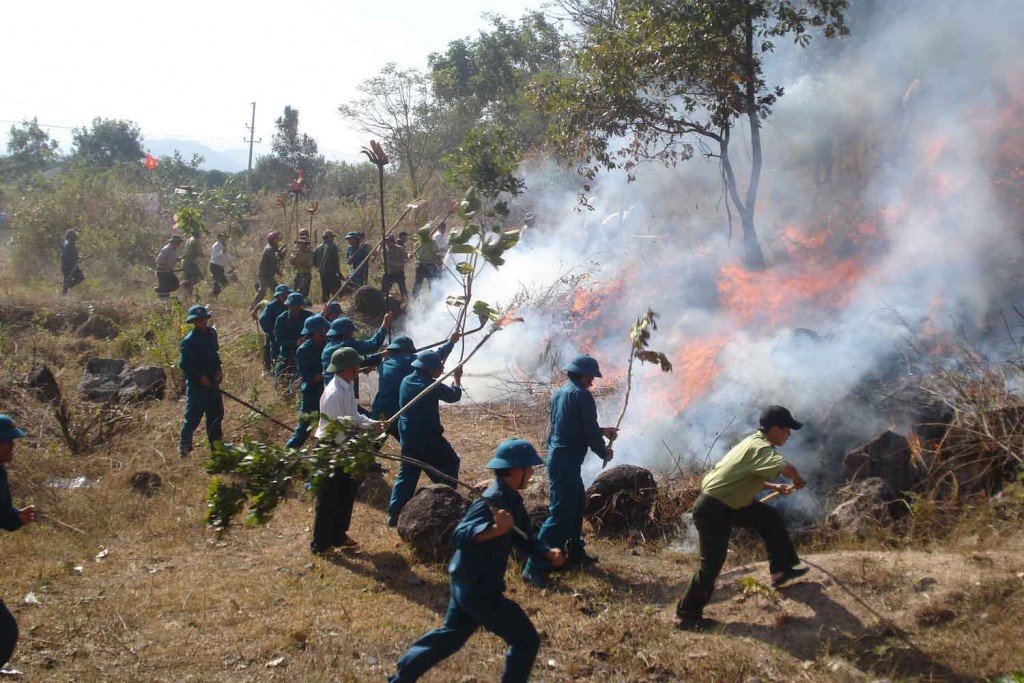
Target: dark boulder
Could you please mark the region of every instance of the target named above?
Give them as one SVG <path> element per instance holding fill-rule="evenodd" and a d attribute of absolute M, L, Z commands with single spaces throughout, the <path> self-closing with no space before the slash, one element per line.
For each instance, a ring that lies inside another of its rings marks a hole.
<path fill-rule="evenodd" d="M 106 340 L 113 339 L 118 335 L 120 331 L 115 323 L 110 319 L 100 315 L 92 313 L 85 322 L 75 329 L 76 336 L 81 337 L 89 337 Z"/>
<path fill-rule="evenodd" d="M 901 499 L 896 491 L 881 477 L 873 477 L 857 481 L 841 489 L 836 497 L 837 504 L 827 518 L 828 525 L 835 529 L 862 538 L 869 536 L 883 529 L 891 528 L 907 511 L 906 503 Z"/>
<path fill-rule="evenodd" d="M 89 358 L 80 385 L 80 391 L 87 400 L 102 402 L 127 402 L 150 398 L 163 399 L 166 382 L 166 371 L 157 365 L 132 369 L 124 359 Z"/>
<path fill-rule="evenodd" d="M 44 403 L 58 403 L 61 398 L 61 390 L 53 374 L 45 364 L 39 363 L 32 367 L 26 378 L 26 384 L 32 391 L 37 400 Z"/>
<path fill-rule="evenodd" d="M 587 490 L 584 516 L 591 524 L 597 534 L 619 534 L 646 523 L 654 504 L 657 493 L 657 485 L 651 472 L 643 468 L 631 465 L 619 465 L 601 473 Z"/>
<path fill-rule="evenodd" d="M 383 315 L 386 310 L 385 300 L 383 295 L 379 289 L 368 285 L 359 288 L 356 292 L 353 299 L 353 306 L 355 311 L 362 317 L 374 317 Z"/>
<path fill-rule="evenodd" d="M 131 488 L 136 492 L 147 497 L 152 495 L 162 486 L 162 479 L 159 474 L 147 471 L 139 471 L 132 475 L 130 482 Z"/>
<path fill-rule="evenodd" d="M 426 562 L 443 562 L 451 553 L 450 544 L 451 534 L 471 502 L 465 497 L 447 485 L 433 484 L 419 490 L 403 509 L 398 521 L 397 531 L 401 539 L 411 546 L 417 557 Z"/>
<path fill-rule="evenodd" d="M 854 481 L 877 477 L 882 478 L 894 491 L 901 492 L 911 490 L 919 479 L 919 474 L 913 463 L 911 447 L 906 438 L 891 431 L 886 431 L 867 444 L 847 453 L 843 460 L 842 475 L 844 481 Z"/>

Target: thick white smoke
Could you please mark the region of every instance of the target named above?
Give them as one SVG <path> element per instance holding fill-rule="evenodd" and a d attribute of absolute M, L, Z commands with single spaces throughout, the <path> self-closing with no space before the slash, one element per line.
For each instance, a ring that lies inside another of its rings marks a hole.
<path fill-rule="evenodd" d="M 910 337 L 950 333 L 961 326 L 981 344 L 992 314 L 1009 303 L 1003 299 L 1022 255 L 1018 216 L 1002 207 L 993 177 L 997 146 L 1005 144 L 1000 112 L 1023 96 L 1024 78 L 1015 47 L 1024 21 L 1024 2 L 955 3 L 920 1 L 855 5 L 851 12 L 852 36 L 840 45 L 819 44 L 806 52 L 782 46 L 765 71 L 787 89 L 763 131 L 766 161 L 757 223 L 770 267 L 763 273 L 745 274 L 738 265 L 739 238 L 728 245 L 716 163 L 695 158 L 674 168 L 645 167 L 632 184 L 614 173 L 600 177 L 592 189 L 593 212 L 575 212 L 581 182 L 538 161 L 523 169 L 528 188 L 519 208 L 538 213 L 537 228 L 507 256 L 507 265 L 478 279 L 476 299 L 507 304 L 522 288 L 544 292 L 558 277 L 584 274 L 611 293 L 581 336 L 567 310 L 549 305 L 520 311 L 526 322 L 500 332 L 471 364 L 467 384 L 472 399 L 486 401 L 492 390 L 483 375 L 507 378 L 510 368 L 548 380 L 552 356 L 563 361 L 580 351 L 599 356 L 606 374 L 621 378 L 629 352 L 627 337 L 630 322 L 649 305 L 662 315 L 650 346 L 671 355 L 677 372 L 665 377 L 654 366 L 635 367 L 632 400 L 616 450 L 617 460 L 663 470 L 673 467 L 670 455 L 714 462 L 737 438 L 754 428 L 760 407 L 781 402 L 812 427 L 796 435 L 784 450 L 799 465 L 813 470 L 824 457 L 821 433 L 826 426 L 850 436 L 847 448 L 889 426 L 892 417 L 861 396 L 865 378 L 888 373 Z M 439 288 L 408 324 L 418 344 L 439 339 L 451 329 L 443 295 L 458 293 L 450 282 Z M 604 424 L 612 424 L 622 403 L 622 388 L 599 402 Z M 702 391 L 696 376 L 708 369 L 714 377 Z M 588 478 L 600 466 L 588 459 Z M 695 394 L 687 404 L 679 398 L 689 391 Z"/>

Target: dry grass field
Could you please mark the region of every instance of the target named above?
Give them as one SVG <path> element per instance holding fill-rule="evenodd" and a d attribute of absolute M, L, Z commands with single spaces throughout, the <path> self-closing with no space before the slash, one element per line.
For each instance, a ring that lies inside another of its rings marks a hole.
<path fill-rule="evenodd" d="M 327 562 L 308 553 L 312 497 L 298 490 L 263 528 L 239 526 L 220 534 L 203 526 L 208 477 L 202 469 L 203 439 L 190 460 L 179 461 L 175 443 L 183 410 L 175 372 L 165 400 L 102 411 L 75 398 L 84 359 L 93 355 L 172 365 L 182 317 L 153 303 L 146 291 L 126 301 L 94 303 L 118 322 L 123 332 L 111 342 L 77 337 L 53 322 L 89 304 L 20 292 L 8 283 L 0 330 L 3 352 L 0 409 L 15 414 L 31 436 L 19 442 L 9 477 L 17 504 L 34 503 L 52 517 L 2 538 L 0 594 L 20 623 L 22 638 L 11 664 L 29 681 L 380 681 L 414 638 L 440 623 L 446 603 L 447 578 L 443 567 L 421 564 L 384 523 L 383 505 L 393 473 L 365 482 L 351 530 L 362 550 Z M 767 588 L 767 568 L 756 545 L 736 542 L 708 615 L 723 622 L 722 630 L 706 635 L 676 632 L 671 626 L 672 609 L 697 561 L 658 535 L 593 541 L 601 562 L 590 570 L 565 574 L 546 592 L 527 587 L 510 569 L 509 594 L 523 605 L 544 637 L 533 678 L 538 681 L 861 681 L 893 680 L 985 681 L 1024 667 L 1024 545 L 1017 523 L 1000 523 L 980 512 L 970 534 L 909 547 L 884 542 L 818 541 L 804 549 L 815 571 L 780 592 Z M 481 480 L 490 451 L 501 439 L 519 435 L 540 444 L 546 429 L 544 405 L 481 405 L 470 400 L 443 412 L 449 438 L 463 458 L 463 480 Z M 242 308 L 249 292 L 235 286 L 213 305 L 226 363 L 225 386 L 290 423 L 295 411 L 260 373 L 253 325 Z M 492 681 L 498 678 L 503 653 L 500 641 L 482 632 L 425 679 L 433 681 Z M 37 402 L 20 384 L 33 361 L 46 361 L 62 386 L 74 429 L 83 432 L 80 454 L 71 456 L 52 409 Z M 226 439 L 248 436 L 282 441 L 288 436 L 238 405 L 227 402 Z M 129 481 L 139 470 L 158 473 L 163 483 L 150 497 L 134 492 Z M 61 489 L 56 482 L 85 476 L 86 486 Z M 14 304 L 36 312 L 25 319 Z"/>

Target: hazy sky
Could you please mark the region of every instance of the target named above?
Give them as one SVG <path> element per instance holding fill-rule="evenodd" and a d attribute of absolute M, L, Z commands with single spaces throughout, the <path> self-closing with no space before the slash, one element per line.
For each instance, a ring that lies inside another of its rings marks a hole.
<path fill-rule="evenodd" d="M 314 136 L 327 158 L 350 158 L 364 142 L 336 113 L 338 105 L 357 96 L 356 86 L 391 60 L 403 67 L 425 68 L 428 53 L 442 51 L 449 41 L 476 33 L 488 23 L 480 16 L 488 11 L 515 18 L 541 5 L 541 0 L 442 0 L 436 3 L 411 0 L 307 0 L 301 3 L 227 0 L 98 0 L 34 0 L 30 2 L 3 2 L 5 72 L 0 93 L 0 127 L 5 145 L 10 122 L 37 116 L 66 151 L 70 143 L 70 127 L 85 125 L 97 116 L 137 121 L 145 138 L 190 138 L 218 149 L 242 147 L 252 101 L 256 101 L 257 153 L 268 153 L 274 122 L 287 104 L 300 110 L 300 130 Z"/>

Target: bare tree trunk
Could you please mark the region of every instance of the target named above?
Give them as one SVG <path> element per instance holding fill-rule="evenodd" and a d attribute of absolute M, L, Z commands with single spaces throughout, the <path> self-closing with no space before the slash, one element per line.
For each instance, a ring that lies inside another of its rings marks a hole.
<path fill-rule="evenodd" d="M 764 255 L 758 240 L 754 220 L 754 204 L 748 203 L 751 196 L 749 188 L 747 194 L 748 201 L 744 201 L 740 197 L 736 178 L 729 154 L 730 129 L 726 129 L 722 131 L 719 143 L 720 149 L 720 158 L 725 176 L 726 187 L 730 198 L 740 216 L 743 233 L 743 264 L 750 270 L 763 270 L 765 266 Z M 760 164 L 757 167 L 759 179 Z M 752 182 L 754 178 L 752 170 Z"/>

